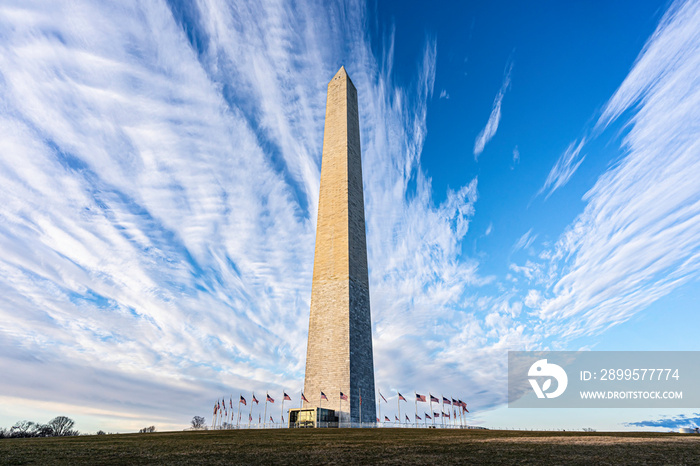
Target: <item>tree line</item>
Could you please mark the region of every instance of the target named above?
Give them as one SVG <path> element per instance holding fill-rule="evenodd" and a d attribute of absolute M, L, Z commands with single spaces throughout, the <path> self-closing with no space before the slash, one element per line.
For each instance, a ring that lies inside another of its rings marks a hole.
<path fill-rule="evenodd" d="M 26 420 L 18 421 L 15 425 L 8 429 L 4 428 L 0 428 L 0 438 L 19 438 L 75 436 L 80 435 L 80 431 L 73 429 L 75 422 L 66 416 L 58 416 L 44 424 Z"/>

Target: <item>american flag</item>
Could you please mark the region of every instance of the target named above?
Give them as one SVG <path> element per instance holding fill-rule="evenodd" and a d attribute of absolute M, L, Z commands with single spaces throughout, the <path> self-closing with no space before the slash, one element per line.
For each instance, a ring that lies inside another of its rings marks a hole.
<path fill-rule="evenodd" d="M 379 391 L 380 397 L 385 401 L 383 402 L 387 402 L 386 398 L 381 394 L 381 391 Z"/>
<path fill-rule="evenodd" d="M 440 417 L 440 413 L 438 413 L 434 412 L 433 415 L 435 418 L 439 418 Z"/>
<path fill-rule="evenodd" d="M 451 403 L 451 402 L 447 397 L 446 399 L 443 395 L 443 404 L 447 404 L 450 405 Z"/>
<path fill-rule="evenodd" d="M 309 403 L 307 402 L 309 402 L 304 395 L 302 391 L 301 396 L 302 401 Z"/>
<path fill-rule="evenodd" d="M 242 403 L 247 406 L 246 400 L 241 394 L 240 398 L 239 403 Z"/>
<path fill-rule="evenodd" d="M 274 422 L 272 415 L 271 417 L 270 415 L 270 420 L 273 424 Z"/>
<path fill-rule="evenodd" d="M 395 417 L 395 421 L 397 421 L 398 423 L 399 419 L 397 415 L 396 414 Z"/>
<path fill-rule="evenodd" d="M 385 416 L 385 420 L 386 422 L 390 422 L 390 418 L 389 420 L 388 416 Z"/>
<path fill-rule="evenodd" d="M 422 418 L 416 414 L 415 415 L 416 420 L 422 420 Z"/>
<path fill-rule="evenodd" d="M 408 416 L 406 415 L 405 414 L 406 421 L 409 422 L 410 422 L 410 420 Z"/>
<path fill-rule="evenodd" d="M 458 401 L 454 399 L 451 400 L 453 405 L 458 405 Z"/>
<path fill-rule="evenodd" d="M 399 400 L 401 400 L 406 401 L 405 397 L 398 392 L 397 391 Z"/>
<path fill-rule="evenodd" d="M 376 418 L 376 422 L 380 422 L 380 419 L 378 418 Z"/>
<path fill-rule="evenodd" d="M 443 417 L 447 417 L 449 419 L 450 417 L 450 413 L 448 412 L 449 413 L 444 413 L 443 411 L 442 415 Z"/>
<path fill-rule="evenodd" d="M 424 413 L 425 418 L 428 419 L 432 419 L 430 415 L 426 413 Z"/>
<path fill-rule="evenodd" d="M 424 395 L 416 394 L 416 401 L 422 402 L 426 402 L 426 397 Z"/>
<path fill-rule="evenodd" d="M 257 404 L 259 404 L 259 402 L 256 398 L 254 394 L 253 394 L 252 398 L 252 402 L 253 402 Z"/>
<path fill-rule="evenodd" d="M 253 422 L 252 421 L 253 417 L 252 419 L 252 414 L 249 414 L 249 422 Z"/>
<path fill-rule="evenodd" d="M 232 397 L 231 395 L 229 402 L 230 400 L 230 404 L 229 405 L 232 410 Z"/>
<path fill-rule="evenodd" d="M 273 403 L 274 403 L 274 399 L 269 396 L 269 394 L 266 394 L 266 401 Z"/>
<path fill-rule="evenodd" d="M 435 397 L 430 394 L 430 401 L 433 402 L 438 402 L 439 404 L 439 399 Z"/>
<path fill-rule="evenodd" d="M 326 399 L 324 400 L 328 401 L 328 399 L 326 395 L 322 392 L 321 393 L 321 399 Z"/>
<path fill-rule="evenodd" d="M 282 393 L 284 393 L 283 400 L 292 401 L 290 396 L 284 392 Z"/>
<path fill-rule="evenodd" d="M 347 402 L 348 398 L 347 395 L 343 394 L 343 392 L 340 392 L 340 399 L 342 400 L 346 400 Z"/>

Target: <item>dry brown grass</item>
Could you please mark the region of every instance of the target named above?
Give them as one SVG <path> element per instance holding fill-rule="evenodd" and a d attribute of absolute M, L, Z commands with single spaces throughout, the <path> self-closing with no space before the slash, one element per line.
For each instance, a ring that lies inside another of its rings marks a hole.
<path fill-rule="evenodd" d="M 0 439 L 0 464 L 327 464 L 543 464 L 547 465 L 570 464 L 700 464 L 700 436 L 684 434 L 544 432 L 419 429 L 295 429 L 183 432 L 34 439 Z"/>

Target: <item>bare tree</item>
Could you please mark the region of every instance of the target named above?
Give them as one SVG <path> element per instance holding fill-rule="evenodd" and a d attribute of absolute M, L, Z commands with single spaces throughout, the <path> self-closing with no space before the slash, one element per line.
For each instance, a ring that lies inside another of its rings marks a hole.
<path fill-rule="evenodd" d="M 145 427 L 139 430 L 139 433 L 152 433 L 156 431 L 156 430 L 155 426 L 148 426 L 150 427 Z"/>
<path fill-rule="evenodd" d="M 74 425 L 74 421 L 66 416 L 58 416 L 53 419 L 47 424 L 53 431 L 53 436 L 62 436 L 77 435 L 79 432 L 71 430 Z"/>
<path fill-rule="evenodd" d="M 33 436 L 40 437 L 49 437 L 54 436 L 54 431 L 52 427 L 48 424 L 36 424 L 35 427 L 35 435 Z"/>
<path fill-rule="evenodd" d="M 206 421 L 204 417 L 198 416 L 194 416 L 192 419 L 191 424 L 194 429 L 201 429 L 205 427 L 206 423 Z"/>
<path fill-rule="evenodd" d="M 10 436 L 17 438 L 34 437 L 35 435 L 37 425 L 33 422 L 25 420 L 19 421 L 10 429 Z"/>

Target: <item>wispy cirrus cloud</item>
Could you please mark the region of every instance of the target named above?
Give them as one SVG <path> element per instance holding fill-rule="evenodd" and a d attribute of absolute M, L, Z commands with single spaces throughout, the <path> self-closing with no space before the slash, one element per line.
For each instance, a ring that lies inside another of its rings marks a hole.
<path fill-rule="evenodd" d="M 538 235 L 532 233 L 533 229 L 529 229 L 526 233 L 522 235 L 514 245 L 511 251 L 515 252 L 520 250 L 529 248 L 533 243 L 536 239 Z"/>
<path fill-rule="evenodd" d="M 537 193 L 538 196 L 546 191 L 545 199 L 547 199 L 558 189 L 566 185 L 571 178 L 585 159 L 585 155 L 581 155 L 581 151 L 587 139 L 582 138 L 580 142 L 572 142 L 558 159 L 550 171 L 544 184 Z"/>
<path fill-rule="evenodd" d="M 195 3 L 60 3 L 4 2 L 0 16 L 0 154 L 0 369 L 0 403 L 37 406 L 55 415 L 70 406 L 96 420 L 95 429 L 135 429 L 154 422 L 161 428 L 178 428 L 209 407 L 213 397 L 249 390 L 299 390 L 302 384 L 312 269 L 326 84 L 342 63 L 349 71 L 359 95 L 377 384 L 381 387 L 459 393 L 469 386 L 470 402 L 489 407 L 504 400 L 506 350 L 540 348 L 546 340 L 603 331 L 694 276 L 698 269 L 697 180 L 698 88 L 698 52 L 695 4 L 675 4 L 636 63 L 659 70 L 673 66 L 637 92 L 634 78 L 619 88 L 636 99 L 613 98 L 603 112 L 616 117 L 635 107 L 621 162 L 605 172 L 586 196 L 587 207 L 553 247 L 509 269 L 518 279 L 505 284 L 479 274 L 479 262 L 462 251 L 479 198 L 477 178 L 468 178 L 436 204 L 430 177 L 420 163 L 427 130 L 427 108 L 434 91 L 439 43 L 428 34 L 416 57 L 418 71 L 410 85 L 398 87 L 392 79 L 394 32 L 390 32 L 377 59 L 366 31 L 367 11 L 360 1 L 328 5 L 319 1 L 253 5 L 212 0 Z M 511 79 L 509 65 L 486 128 L 480 152 L 499 126 L 501 101 Z M 522 242 L 533 249 L 532 229 Z M 16 422 L 1 411 L 0 424 Z"/>
<path fill-rule="evenodd" d="M 562 236 L 552 250 L 542 255 L 550 261 L 550 270 L 541 283 L 551 287 L 551 292 L 540 308 L 539 315 L 551 325 L 552 332 L 571 337 L 594 333 L 627 320 L 634 314 L 684 283 L 697 278 L 700 267 L 700 176 L 700 80 L 700 33 L 696 26 L 700 20 L 700 3 L 688 1 L 673 4 L 646 45 L 628 76 L 603 110 L 600 124 L 605 125 L 628 110 L 634 110 L 629 122 L 629 129 L 623 140 L 624 157 L 601 176 L 584 197 L 587 204 L 583 212 Z"/>
<path fill-rule="evenodd" d="M 473 152 L 476 160 L 483 151 L 486 145 L 495 135 L 499 125 L 501 117 L 501 108 L 503 99 L 507 90 L 510 85 L 513 62 L 510 60 L 507 66 L 502 85 L 494 100 L 491 113 L 485 127 L 482 130 L 477 137 L 475 141 Z"/>
<path fill-rule="evenodd" d="M 300 389 L 303 376 L 326 85 L 343 58 L 360 95 L 368 238 L 378 383 L 386 385 L 397 376 L 388 362 L 407 340 L 416 343 L 415 374 L 434 361 L 426 355 L 446 344 L 438 334 L 424 340 L 424 311 L 430 308 L 434 325 L 454 314 L 466 286 L 478 280 L 476 262 L 462 260 L 460 243 L 466 234 L 477 197 L 476 179 L 450 192 L 442 205 L 433 205 L 431 182 L 421 171 L 420 158 L 426 131 L 427 103 L 433 93 L 437 47 L 435 39 L 427 36 L 413 88 L 398 88 L 391 81 L 391 45 L 380 64 L 373 55 L 365 30 L 366 12 L 360 1 L 328 7 L 314 2 L 277 6 L 208 1 L 196 4 L 123 2 L 118 6 L 85 1 L 66 4 L 5 3 L 0 16 L 0 86 L 5 104 L 0 110 L 0 289 L 5 297 L 0 305 L 1 395 L 27 405 L 43 399 L 45 409 L 82 405 L 85 416 L 101 416 L 108 429 L 131 429 L 143 419 L 155 419 L 160 428 L 178 427 L 210 405 L 213 397 L 241 390 Z M 422 320 L 407 323 L 400 315 L 416 315 Z M 48 383 L 36 383 L 37 374 L 43 374 Z"/>

